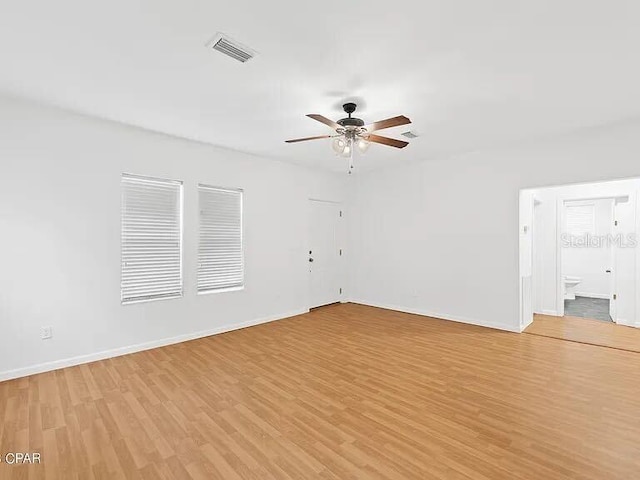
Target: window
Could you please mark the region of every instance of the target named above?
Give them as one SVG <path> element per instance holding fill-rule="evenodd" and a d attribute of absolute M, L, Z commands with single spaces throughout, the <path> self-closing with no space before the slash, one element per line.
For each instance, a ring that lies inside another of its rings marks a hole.
<path fill-rule="evenodd" d="M 585 204 L 581 205 L 568 205 L 566 208 L 566 232 L 571 235 L 578 236 L 582 236 L 586 234 L 593 234 L 595 230 L 595 206 L 592 204 Z"/>
<path fill-rule="evenodd" d="M 182 182 L 176 181 L 150 178 L 123 174 L 121 181 L 122 202 L 121 207 L 121 299 L 122 303 L 179 297 L 183 294 L 182 279 Z"/>
<path fill-rule="evenodd" d="M 244 283 L 243 238 L 242 233 L 242 210 L 243 192 L 239 190 L 225 189 L 203 185 L 198 185 L 199 196 L 200 222 L 197 289 L 199 293 L 231 289 L 242 288 Z"/>

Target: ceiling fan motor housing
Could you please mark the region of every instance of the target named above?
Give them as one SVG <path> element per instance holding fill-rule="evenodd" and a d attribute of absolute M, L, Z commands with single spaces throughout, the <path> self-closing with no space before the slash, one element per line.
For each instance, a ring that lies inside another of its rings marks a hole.
<path fill-rule="evenodd" d="M 352 118 L 351 115 L 356 109 L 357 105 L 354 103 L 345 103 L 343 106 L 344 111 L 348 114 L 349 117 L 341 119 L 336 122 L 343 127 L 360 127 L 364 126 L 364 120 L 357 118 Z"/>
<path fill-rule="evenodd" d="M 352 102 L 348 102 L 348 103 L 343 104 L 343 110 L 350 116 L 356 110 L 357 106 L 356 104 Z"/>
<path fill-rule="evenodd" d="M 337 121 L 338 124 L 344 127 L 360 127 L 364 126 L 364 122 L 362 119 L 351 117 L 347 117 L 349 118 L 344 118 Z"/>

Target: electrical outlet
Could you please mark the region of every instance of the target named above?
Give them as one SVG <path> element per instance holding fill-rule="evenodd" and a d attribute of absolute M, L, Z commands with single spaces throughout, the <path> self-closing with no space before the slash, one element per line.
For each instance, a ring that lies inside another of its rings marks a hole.
<path fill-rule="evenodd" d="M 45 340 L 47 339 L 51 339 L 52 337 L 52 327 L 50 326 L 44 326 L 42 327 L 41 328 L 41 339 Z"/>

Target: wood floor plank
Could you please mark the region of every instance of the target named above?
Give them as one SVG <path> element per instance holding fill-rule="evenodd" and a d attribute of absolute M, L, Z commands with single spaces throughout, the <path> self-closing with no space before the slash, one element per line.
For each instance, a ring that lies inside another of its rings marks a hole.
<path fill-rule="evenodd" d="M 640 353 L 627 350 L 636 343 L 622 334 L 632 330 L 608 325 L 621 330 L 607 338 L 620 337 L 623 350 L 595 346 L 538 335 L 522 335 L 346 303 L 327 307 L 297 317 L 179 344 L 21 379 L 0 383 L 0 448 L 5 452 L 20 450 L 41 452 L 42 464 L 27 466 L 0 464 L 0 479 L 233 479 L 238 480 L 361 479 L 510 480 L 569 479 L 606 480 L 640 478 Z"/>
<path fill-rule="evenodd" d="M 532 323 L 525 329 L 525 333 L 581 343 L 612 348 L 640 353 L 640 329 L 597 320 L 568 316 L 560 317 L 536 314 Z"/>

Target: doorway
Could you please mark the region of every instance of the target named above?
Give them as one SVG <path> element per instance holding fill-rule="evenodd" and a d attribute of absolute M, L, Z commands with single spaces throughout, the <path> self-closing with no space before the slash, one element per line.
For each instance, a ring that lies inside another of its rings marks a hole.
<path fill-rule="evenodd" d="M 528 331 L 543 327 L 547 330 L 568 331 L 587 330 L 602 331 L 586 322 L 600 323 L 605 328 L 617 329 L 619 325 L 640 327 L 638 312 L 640 293 L 636 286 L 640 286 L 640 256 L 637 239 L 640 226 L 640 178 L 588 184 L 580 184 L 522 190 L 520 195 L 521 329 Z"/>
<path fill-rule="evenodd" d="M 618 197 L 570 198 L 561 197 L 558 201 L 559 224 L 558 248 L 559 274 L 557 279 L 558 285 L 558 308 L 560 315 L 616 323 L 617 319 L 616 300 L 617 283 L 616 278 L 617 272 L 628 267 L 616 264 L 620 256 L 617 252 L 623 246 L 616 241 L 618 231 L 616 216 L 620 216 L 619 205 L 629 203 L 629 196 Z"/>
<path fill-rule="evenodd" d="M 310 237 L 308 255 L 310 309 L 334 303 L 340 302 L 343 294 L 343 268 L 342 261 L 344 250 L 342 245 L 343 231 L 343 213 L 341 204 L 329 201 L 309 200 L 310 220 Z"/>

